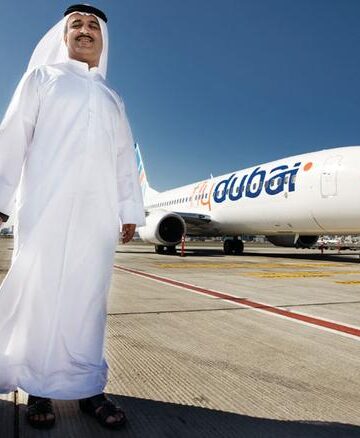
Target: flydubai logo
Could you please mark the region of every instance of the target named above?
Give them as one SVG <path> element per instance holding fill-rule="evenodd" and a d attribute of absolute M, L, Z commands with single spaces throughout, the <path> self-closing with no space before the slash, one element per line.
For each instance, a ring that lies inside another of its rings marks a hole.
<path fill-rule="evenodd" d="M 249 174 L 242 175 L 235 172 L 227 178 L 219 182 L 215 187 L 213 193 L 213 200 L 217 203 L 221 203 L 227 200 L 236 201 L 242 198 L 256 198 L 263 192 L 271 196 L 276 195 L 284 191 L 293 192 L 296 190 L 296 176 L 301 167 L 301 162 L 297 162 L 291 167 L 284 165 L 277 166 L 269 171 L 262 169 L 261 166 L 257 167 Z M 304 165 L 303 171 L 309 171 L 312 167 L 312 163 L 309 162 Z"/>

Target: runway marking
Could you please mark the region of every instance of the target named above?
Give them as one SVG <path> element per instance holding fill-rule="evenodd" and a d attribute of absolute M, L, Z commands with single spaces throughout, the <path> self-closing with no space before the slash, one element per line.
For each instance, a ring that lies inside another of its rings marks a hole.
<path fill-rule="evenodd" d="M 240 298 L 234 295 L 228 294 L 222 292 L 204 288 L 191 284 L 149 273 L 129 268 L 119 265 L 114 265 L 115 269 L 158 282 L 194 292 L 200 294 L 217 298 L 242 306 L 247 307 L 266 314 L 271 314 L 278 317 L 292 320 L 299 323 L 334 333 L 349 337 L 353 339 L 360 340 L 360 328 L 354 326 L 346 325 L 333 321 L 327 320 L 296 312 L 286 310 L 263 303 L 257 302 L 244 298 Z"/>
<path fill-rule="evenodd" d="M 358 285 L 360 284 L 360 280 L 356 280 L 352 281 L 335 281 L 335 283 L 339 284 L 354 285 Z"/>
<path fill-rule="evenodd" d="M 247 272 L 243 275 L 259 278 L 271 279 L 280 278 L 316 278 L 328 277 L 333 274 L 322 272 L 310 271 L 307 271 L 303 272 L 262 272 L 260 273 L 254 272 L 253 273 Z"/>
<path fill-rule="evenodd" d="M 323 272 L 317 271 L 300 271 L 296 272 L 245 272 L 242 274 L 259 278 L 290 278 L 313 277 L 327 277 L 337 275 L 359 275 L 360 273 L 359 271 L 327 271 Z"/>
<path fill-rule="evenodd" d="M 256 263 L 252 262 L 246 263 L 195 263 L 178 262 L 180 263 L 154 263 L 154 266 L 161 268 L 172 269 L 226 269 L 247 268 L 251 269 L 276 268 L 280 268 L 284 269 L 291 268 L 315 268 L 330 267 L 334 267 L 334 263 L 266 263 Z M 337 264 L 337 266 L 344 266 L 346 265 L 341 265 Z"/>

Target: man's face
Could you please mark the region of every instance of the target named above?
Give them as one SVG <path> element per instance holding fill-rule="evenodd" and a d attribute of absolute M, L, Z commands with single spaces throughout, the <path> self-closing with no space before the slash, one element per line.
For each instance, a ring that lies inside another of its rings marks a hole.
<path fill-rule="evenodd" d="M 93 15 L 84 15 L 76 13 L 70 16 L 67 22 L 64 37 L 65 43 L 68 49 L 69 58 L 88 63 L 89 67 L 98 66 L 103 45 L 100 25 L 98 19 Z"/>

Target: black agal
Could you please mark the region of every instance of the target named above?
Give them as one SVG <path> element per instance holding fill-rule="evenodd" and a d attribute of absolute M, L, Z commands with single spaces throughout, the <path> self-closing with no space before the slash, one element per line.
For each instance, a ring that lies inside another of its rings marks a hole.
<path fill-rule="evenodd" d="M 102 19 L 105 23 L 107 22 L 107 18 L 105 14 L 100 10 L 92 6 L 85 4 L 74 4 L 76 5 L 69 6 L 64 13 L 64 17 L 72 13 L 77 12 L 82 12 L 91 14 L 96 16 Z"/>

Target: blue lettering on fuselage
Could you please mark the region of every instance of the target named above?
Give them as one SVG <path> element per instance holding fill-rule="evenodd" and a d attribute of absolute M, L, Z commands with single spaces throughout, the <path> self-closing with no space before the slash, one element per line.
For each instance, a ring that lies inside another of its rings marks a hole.
<path fill-rule="evenodd" d="M 269 195 L 275 195 L 284 191 L 286 186 L 289 192 L 295 191 L 295 178 L 301 164 L 301 162 L 296 162 L 292 168 L 286 165 L 277 166 L 268 172 L 259 166 L 254 169 L 251 174 L 239 175 L 233 173 L 227 178 L 218 182 L 214 189 L 213 198 L 216 203 L 221 203 L 228 199 L 231 201 L 236 201 L 244 197 L 251 198 L 257 198 L 264 190 Z"/>

